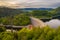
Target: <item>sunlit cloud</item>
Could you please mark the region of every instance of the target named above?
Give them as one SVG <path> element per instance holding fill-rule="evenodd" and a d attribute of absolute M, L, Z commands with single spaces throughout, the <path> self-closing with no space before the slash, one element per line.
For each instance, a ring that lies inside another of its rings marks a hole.
<path fill-rule="evenodd" d="M 15 7 L 22 7 L 20 8 L 24 7 L 28 7 L 32 8 L 33 7 L 38 7 L 36 8 L 41 7 L 39 8 L 44 7 L 52 8 L 59 7 L 60 6 L 59 3 L 60 5 L 60 0 L 0 0 L 2 2 L 6 2 L 7 3 L 8 2 L 10 4 L 19 5 Z"/>

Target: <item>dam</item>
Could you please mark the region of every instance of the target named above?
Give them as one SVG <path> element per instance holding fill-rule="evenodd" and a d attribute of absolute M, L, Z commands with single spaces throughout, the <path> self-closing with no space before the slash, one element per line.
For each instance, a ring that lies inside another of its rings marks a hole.
<path fill-rule="evenodd" d="M 14 25 L 4 25 L 6 29 L 10 29 L 10 30 L 13 29 L 13 30 L 19 30 L 23 28 L 29 28 L 29 27 L 39 27 L 41 28 L 46 26 L 45 22 L 42 21 L 42 20 L 39 19 L 34 17 L 30 17 L 30 20 L 31 20 L 31 25 L 26 25 L 26 26 L 14 26 Z M 32 26 L 31 26 L 32 25 Z"/>
<path fill-rule="evenodd" d="M 42 28 L 47 26 L 47 25 L 51 27 L 52 28 L 58 28 L 56 27 L 60 26 L 60 20 L 58 19 L 53 19 L 46 22 L 44 22 L 44 21 L 34 17 L 30 17 L 31 22 L 31 26 L 30 24 L 25 26 L 20 26 L 8 25 L 4 25 L 4 27 L 5 27 L 7 31 L 12 29 L 15 30 L 19 30 L 23 28 L 27 28 L 38 27 Z"/>
<path fill-rule="evenodd" d="M 44 22 L 41 20 L 37 18 L 31 17 L 30 16 L 31 22 L 31 24 L 35 27 L 40 27 L 41 28 L 46 26 L 45 22 Z"/>

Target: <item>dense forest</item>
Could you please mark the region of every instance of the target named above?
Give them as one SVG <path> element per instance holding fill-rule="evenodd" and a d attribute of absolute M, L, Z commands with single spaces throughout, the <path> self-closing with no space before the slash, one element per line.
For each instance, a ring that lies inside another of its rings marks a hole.
<path fill-rule="evenodd" d="M 0 24 L 8 25 L 12 25 L 10 24 L 15 25 L 21 26 L 25 25 L 23 26 L 30 24 L 31 24 L 29 16 L 30 17 L 31 16 L 41 19 L 52 19 L 54 17 L 60 16 L 60 7 L 50 10 L 36 10 L 28 11 L 24 11 L 20 9 L 15 9 L 3 7 L 0 7 Z"/>
<path fill-rule="evenodd" d="M 47 27 L 49 26 L 43 28 L 39 28 L 39 27 L 36 28 L 34 27 L 31 29 L 24 28 L 16 32 L 9 32 L 5 31 L 6 29 L 4 27 L 0 26 L 0 40 L 60 40 L 60 27 L 56 28 L 57 29 L 51 28 Z"/>

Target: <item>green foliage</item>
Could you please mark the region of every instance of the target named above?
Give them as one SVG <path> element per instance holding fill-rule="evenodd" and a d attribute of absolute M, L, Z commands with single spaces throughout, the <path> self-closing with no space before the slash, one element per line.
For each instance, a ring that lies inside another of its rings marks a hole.
<path fill-rule="evenodd" d="M 30 18 L 28 16 L 21 14 L 16 16 L 15 16 L 13 20 L 13 24 L 16 25 L 21 25 L 21 26 L 30 24 Z"/>
<path fill-rule="evenodd" d="M 14 36 L 13 33 L 7 32 L 4 32 L 0 33 L 0 39 L 3 40 L 14 40 Z"/>
<path fill-rule="evenodd" d="M 56 39 L 60 40 L 59 36 L 60 38 L 59 34 L 60 35 L 59 33 L 56 33 L 58 29 L 51 28 L 47 27 L 41 28 L 37 27 L 39 28 L 34 28 L 31 30 L 25 28 L 19 31 L 18 34 L 18 40 L 58 40 Z"/>
<path fill-rule="evenodd" d="M 60 40 L 60 27 L 55 29 L 54 28 L 50 28 L 47 26 L 43 28 L 37 27 L 35 28 L 34 26 L 32 29 L 24 28 L 19 31 L 15 32 L 11 33 L 13 32 L 7 32 L 5 31 L 0 33 L 0 40 Z M 58 30 L 58 31 L 57 32 L 57 30 Z"/>
<path fill-rule="evenodd" d="M 6 30 L 4 26 L 0 25 L 0 32 L 4 32 Z"/>
<path fill-rule="evenodd" d="M 12 17 L 4 17 L 0 19 L 0 23 L 4 24 L 5 25 L 12 25 L 10 24 L 14 25 L 19 26 L 24 26 L 30 24 L 30 18 L 27 16 L 23 14 L 19 14 L 21 15 L 17 15 Z"/>

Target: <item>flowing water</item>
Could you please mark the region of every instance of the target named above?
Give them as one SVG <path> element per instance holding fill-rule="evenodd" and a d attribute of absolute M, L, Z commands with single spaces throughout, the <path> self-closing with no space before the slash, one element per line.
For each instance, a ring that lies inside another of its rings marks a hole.
<path fill-rule="evenodd" d="M 46 24 L 53 28 L 56 28 L 60 26 L 60 20 L 58 19 L 53 19 L 47 22 L 44 23 Z"/>
<path fill-rule="evenodd" d="M 53 28 L 59 27 L 60 25 L 60 20 L 58 19 L 53 19 L 49 21 L 45 22 L 42 21 L 42 20 L 32 17 L 30 17 L 32 25 L 37 27 L 38 26 L 42 27 L 47 25 Z"/>

